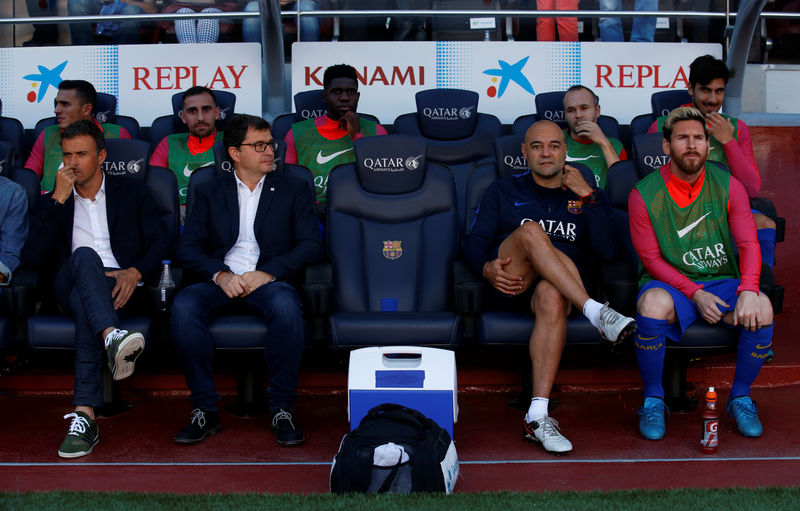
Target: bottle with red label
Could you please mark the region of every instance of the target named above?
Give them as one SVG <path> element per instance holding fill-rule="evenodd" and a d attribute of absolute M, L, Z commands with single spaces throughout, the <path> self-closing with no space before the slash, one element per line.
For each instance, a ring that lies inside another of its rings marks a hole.
<path fill-rule="evenodd" d="M 703 422 L 703 433 L 701 443 L 701 448 L 703 453 L 712 454 L 717 452 L 718 448 L 718 436 L 719 414 L 717 407 L 717 396 L 714 387 L 709 387 L 706 393 L 704 410 L 702 414 Z"/>

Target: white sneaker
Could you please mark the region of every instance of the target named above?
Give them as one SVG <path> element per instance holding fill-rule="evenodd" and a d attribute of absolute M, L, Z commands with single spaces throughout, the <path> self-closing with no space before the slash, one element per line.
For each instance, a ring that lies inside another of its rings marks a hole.
<path fill-rule="evenodd" d="M 532 442 L 541 443 L 544 449 L 548 452 L 555 454 L 564 454 L 572 451 L 572 445 L 570 441 L 560 433 L 557 421 L 551 417 L 547 416 L 534 419 L 530 422 L 524 421 L 524 438 Z"/>
<path fill-rule="evenodd" d="M 634 319 L 623 315 L 610 308 L 607 303 L 601 308 L 598 321 L 598 329 L 603 339 L 607 340 L 613 344 L 617 344 L 633 333 L 636 329 L 636 324 Z"/>

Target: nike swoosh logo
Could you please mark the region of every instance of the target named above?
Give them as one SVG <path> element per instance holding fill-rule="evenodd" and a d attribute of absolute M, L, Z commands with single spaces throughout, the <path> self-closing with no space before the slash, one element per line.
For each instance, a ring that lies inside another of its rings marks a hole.
<path fill-rule="evenodd" d="M 192 170 L 190 170 L 188 164 L 186 164 L 183 170 L 183 175 L 188 178 L 189 177 L 191 176 Z"/>
<path fill-rule="evenodd" d="M 514 205 L 518 207 L 521 206 L 531 204 L 534 202 L 522 202 L 516 201 L 515 200 Z"/>
<path fill-rule="evenodd" d="M 582 158 L 572 157 L 568 156 L 566 157 L 566 161 L 584 161 L 593 158 L 599 158 L 599 155 L 589 155 L 589 156 Z"/>
<path fill-rule="evenodd" d="M 683 228 L 677 231 L 679 238 L 683 238 L 687 234 L 701 222 L 704 218 L 708 216 L 711 212 L 710 211 L 695 221 Z"/>
<path fill-rule="evenodd" d="M 329 162 L 338 156 L 347 152 L 353 150 L 353 148 L 348 148 L 331 154 L 324 157 L 321 150 L 320 150 L 316 158 L 316 162 L 321 165 L 323 165 Z"/>
<path fill-rule="evenodd" d="M 769 348 L 772 344 L 773 343 L 766 344 L 768 345 L 763 346 L 759 344 L 756 345 L 756 349 L 764 349 Z"/>

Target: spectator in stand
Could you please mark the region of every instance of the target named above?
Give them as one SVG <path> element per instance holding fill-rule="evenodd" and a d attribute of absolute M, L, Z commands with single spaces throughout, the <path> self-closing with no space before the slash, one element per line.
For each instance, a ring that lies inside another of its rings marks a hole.
<path fill-rule="evenodd" d="M 178 247 L 177 257 L 191 280 L 197 282 L 178 292 L 172 307 L 172 329 L 176 350 L 182 362 L 193 408 L 189 421 L 173 439 L 179 444 L 195 444 L 221 430 L 217 404 L 220 398 L 215 389 L 212 369 L 214 348 L 208 325 L 209 315 L 222 310 L 251 311 L 267 322 L 268 332 L 264 352 L 269 373 L 269 407 L 272 414 L 271 429 L 280 445 L 298 445 L 306 440 L 293 415 L 300 360 L 304 344 L 302 308 L 298 294 L 289 281 L 301 274 L 306 265 L 319 261 L 325 255 L 313 206 L 313 195 L 304 181 L 275 171 L 274 152 L 278 144 L 272 137 L 269 123 L 259 117 L 238 114 L 228 122 L 224 136 L 224 144 L 234 164 L 234 171 L 225 173 L 199 186 Z"/>
<path fill-rule="evenodd" d="M 181 222 L 183 225 L 189 179 L 193 171 L 199 168 L 215 164 L 213 146 L 217 139 L 221 139 L 223 133 L 217 132 L 215 123 L 220 114 L 213 91 L 203 86 L 194 86 L 183 93 L 183 107 L 179 115 L 182 121 L 188 127 L 189 133 L 177 133 L 164 137 L 155 148 L 150 160 L 150 165 L 168 168 L 177 176 L 181 215 Z"/>
<path fill-rule="evenodd" d="M 58 24 L 33 24 L 33 35 L 31 39 L 23 43 L 22 46 L 27 47 L 56 45 L 58 41 Z M 27 11 L 30 17 L 57 16 L 57 4 L 56 0 L 26 0 Z"/>
<path fill-rule="evenodd" d="M 693 107 L 680 107 L 672 111 L 663 125 L 663 148 L 671 161 L 639 182 L 629 196 L 630 227 L 633 243 L 642 263 L 636 321 L 639 328 L 634 340 L 634 348 L 644 385 L 644 402 L 640 410 L 639 431 L 645 439 L 656 440 L 662 438 L 666 432 L 664 392 L 662 378 L 666 338 L 678 342 L 687 328 L 700 319 L 712 324 L 721 322 L 740 330 L 736 367 L 727 410 L 736 422 L 739 432 L 747 437 L 759 437 L 763 432 L 755 404 L 749 396 L 751 384 L 756 378 L 772 344 L 773 313 L 770 301 L 759 289 L 761 259 L 747 193 L 736 177 L 706 162 L 709 146 L 706 115 Z M 739 265 L 734 254 L 738 248 Z"/>
<path fill-rule="evenodd" d="M 536 29 L 538 41 L 578 41 L 578 26 L 576 17 L 538 17 L 537 22 Z M 570 10 L 574 11 L 578 10 L 579 0 L 536 0 L 537 10 Z M 556 25 L 558 32 L 558 39 L 556 39 Z"/>
<path fill-rule="evenodd" d="M 103 386 L 102 369 L 106 359 L 114 381 L 126 378 L 133 373 L 136 360 L 144 348 L 145 342 L 142 333 L 119 329 L 119 316 L 145 311 L 150 298 L 141 283 L 156 284 L 162 259 L 169 259 L 172 239 L 144 182 L 120 176 L 105 175 L 101 168 L 106 156 L 104 135 L 94 121 L 84 119 L 69 125 L 60 136 L 64 165 L 57 172 L 54 192 L 40 196 L 33 227 L 22 253 L 26 263 L 42 271 L 41 281 L 51 283 L 61 309 L 72 316 L 75 323 L 75 363 L 74 412 L 63 417 L 71 420 L 68 432 L 58 452 L 60 457 L 73 458 L 89 454 L 98 440 L 98 429 L 94 409 L 103 405 Z"/>
<path fill-rule="evenodd" d="M 630 38 L 631 42 L 653 42 L 654 40 L 656 25 L 656 17 L 646 16 L 648 17 L 638 16 L 633 19 L 633 26 Z M 625 41 L 622 29 L 622 20 L 618 17 L 611 18 L 600 18 L 598 23 L 600 32 L 601 41 L 606 42 L 621 42 Z M 639 11 L 658 11 L 658 0 L 636 0 L 634 6 L 634 10 Z M 599 0 L 599 6 L 600 10 L 609 11 L 620 11 L 622 0 Z"/>
<path fill-rule="evenodd" d="M 319 41 L 320 34 L 319 19 L 315 17 L 301 17 L 300 23 L 297 28 L 300 41 L 308 42 Z M 261 42 L 261 28 L 259 23 L 260 19 L 245 19 L 242 23 L 242 31 L 243 41 L 248 42 Z M 319 10 L 319 0 L 301 0 L 298 2 L 290 0 L 280 0 L 281 10 L 291 10 L 296 12 L 299 4 L 300 11 L 306 11 Z M 256 1 L 249 1 L 244 10 L 248 12 L 259 12 L 259 3 Z"/>
<path fill-rule="evenodd" d="M 79 120 L 92 120 L 99 128 L 105 138 L 131 138 L 130 134 L 121 126 L 110 123 L 99 124 L 93 117 L 97 101 L 97 93 L 92 84 L 83 80 L 63 80 L 59 85 L 59 90 L 54 101 L 55 108 L 56 124 L 46 127 L 39 135 L 35 142 L 30 155 L 23 167 L 33 170 L 42 181 L 42 190 L 47 191 L 53 190 L 57 171 L 63 166 L 62 151 L 59 140 L 61 134 L 67 126 Z"/>
<path fill-rule="evenodd" d="M 636 326 L 633 320 L 590 298 L 581 280 L 580 270 L 589 255 L 587 248 L 605 261 L 616 255 L 616 238 L 612 228 L 610 211 L 602 191 L 595 186 L 593 175 L 565 164 L 567 151 L 564 133 L 554 122 L 545 120 L 536 123 L 526 131 L 522 151 L 530 167 L 530 172 L 496 180 L 483 195 L 470 232 L 464 241 L 463 254 L 469 265 L 492 285 L 491 306 L 504 310 L 530 311 L 537 317 L 528 342 L 533 371 L 533 398 L 524 420 L 523 435 L 527 440 L 541 444 L 547 452 L 558 454 L 572 451 L 572 443 L 560 433 L 557 422 L 548 415 L 549 398 L 566 339 L 567 318 L 574 307 L 580 310 L 605 339 L 617 343 L 632 333 Z"/>
<path fill-rule="evenodd" d="M 755 161 L 751 137 L 747 125 L 741 120 L 720 113 L 730 72 L 724 62 L 708 54 L 695 59 L 690 66 L 689 81 L 689 91 L 692 101 L 691 106 L 699 110 L 707 119 L 707 129 L 709 133 L 709 149 L 708 160 L 719 162 L 727 166 L 733 175 L 744 185 L 749 197 L 757 197 L 761 183 L 760 173 Z M 772 219 L 753 209 L 753 214 L 758 231 L 758 238 L 761 249 L 762 262 L 773 267 L 776 241 L 776 224 Z M 661 116 L 649 128 L 648 133 L 661 132 L 667 116 Z"/>
<path fill-rule="evenodd" d="M 99 0 L 68 0 L 68 15 L 73 16 L 82 16 L 104 14 L 131 15 L 152 14 L 156 13 L 156 0 L 115 0 L 111 2 Z M 124 21 L 121 17 L 120 21 L 98 23 L 95 33 L 110 39 L 113 44 L 132 44 L 138 42 L 139 32 L 142 22 L 136 21 Z M 70 23 L 71 45 L 87 45 L 96 43 L 91 23 Z"/>
<path fill-rule="evenodd" d="M 567 145 L 567 162 L 574 161 L 584 164 L 591 169 L 595 177 L 597 187 L 604 189 L 609 166 L 621 160 L 628 159 L 625 150 L 620 140 L 607 137 L 602 131 L 597 123 L 600 113 L 599 99 L 592 90 L 582 85 L 576 85 L 569 88 L 565 94 L 563 101 L 565 119 L 569 128 L 565 130 Z"/>
<path fill-rule="evenodd" d="M 218 18 L 203 18 L 197 19 L 174 20 L 175 36 L 181 44 L 193 43 L 216 43 L 220 35 L 220 22 Z M 182 0 L 172 3 L 163 9 L 162 13 L 187 13 L 202 12 L 209 13 L 226 12 L 238 10 L 240 4 L 236 1 L 222 0 Z M 167 26 L 172 22 L 166 22 Z M 230 22 L 224 25 L 230 26 Z"/>
<path fill-rule="evenodd" d="M 7 286 L 11 281 L 14 272 L 20 263 L 20 255 L 28 233 L 28 202 L 27 195 L 22 187 L 6 177 L 0 176 L 0 286 Z"/>
<path fill-rule="evenodd" d="M 328 174 L 335 166 L 355 161 L 353 141 L 365 136 L 382 135 L 387 134 L 386 130 L 378 124 L 360 117 L 356 112 L 360 95 L 358 91 L 358 78 L 355 69 L 351 65 L 342 64 L 329 67 L 324 72 L 322 97 L 327 106 L 327 113 L 319 117 L 295 123 L 285 137 L 287 144 L 286 163 L 303 165 L 310 170 L 314 176 L 318 208 L 324 209 L 326 194 Z"/>

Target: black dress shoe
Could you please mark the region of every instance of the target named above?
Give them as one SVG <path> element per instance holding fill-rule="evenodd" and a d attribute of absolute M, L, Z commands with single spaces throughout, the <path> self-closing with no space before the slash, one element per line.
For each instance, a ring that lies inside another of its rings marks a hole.
<path fill-rule="evenodd" d="M 219 413 L 216 411 L 207 411 L 199 408 L 195 408 L 192 413 L 189 423 L 184 426 L 174 438 L 175 442 L 181 444 L 195 444 L 200 442 L 208 436 L 216 434 L 221 431 L 221 427 L 219 419 Z"/>
<path fill-rule="evenodd" d="M 272 419 L 271 428 L 272 432 L 276 435 L 277 444 L 284 446 L 290 446 L 304 444 L 305 438 L 302 432 L 296 425 L 291 410 L 279 409 L 274 414 Z"/>

